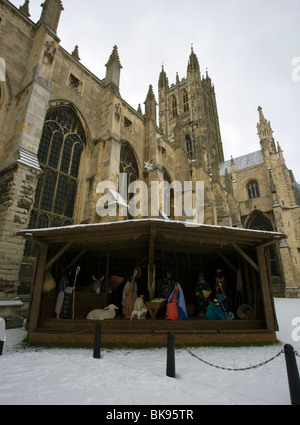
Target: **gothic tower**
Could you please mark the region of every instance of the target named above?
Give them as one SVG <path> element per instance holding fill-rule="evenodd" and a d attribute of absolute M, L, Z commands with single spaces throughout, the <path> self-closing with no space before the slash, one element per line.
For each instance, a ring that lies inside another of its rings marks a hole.
<path fill-rule="evenodd" d="M 159 94 L 159 123 L 163 132 L 170 140 L 174 140 L 174 131 L 180 122 L 183 133 L 183 142 L 188 156 L 199 166 L 204 167 L 206 171 L 211 172 L 214 164 L 219 163 L 224 161 L 224 157 L 219 124 L 215 92 L 214 87 L 207 72 L 205 77 L 201 77 L 199 62 L 197 57 L 192 48 L 187 68 L 187 77 L 180 80 L 177 73 L 176 82 L 170 86 L 166 73 L 163 67 L 159 77 L 159 82 L 158 86 Z"/>

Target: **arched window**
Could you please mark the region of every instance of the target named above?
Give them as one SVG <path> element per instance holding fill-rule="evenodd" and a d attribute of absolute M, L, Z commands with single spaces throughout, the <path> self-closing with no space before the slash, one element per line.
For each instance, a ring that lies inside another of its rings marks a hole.
<path fill-rule="evenodd" d="M 256 212 L 252 217 L 248 225 L 248 228 L 251 229 L 256 230 L 273 232 L 274 230 L 272 224 L 268 218 L 260 212 Z M 277 276 L 279 275 L 278 271 L 277 262 L 277 256 L 273 245 L 269 245 L 271 246 L 265 248 L 265 250 L 268 250 L 270 254 L 270 263 L 272 276 Z"/>
<path fill-rule="evenodd" d="M 260 198 L 260 190 L 259 185 L 257 181 L 250 181 L 247 186 L 249 199 L 253 199 Z"/>
<path fill-rule="evenodd" d="M 128 145 L 124 144 L 121 149 L 120 160 L 120 166 L 119 168 L 120 174 L 127 174 L 127 188 L 123 188 L 124 192 L 125 190 L 127 194 L 127 201 L 126 199 L 124 200 L 128 202 L 126 203 L 128 204 L 130 200 L 134 195 L 132 194 L 128 194 L 128 188 L 130 184 L 131 183 L 137 180 L 138 180 L 139 175 L 138 170 L 138 165 L 136 161 L 135 157 L 131 149 Z M 128 214 L 127 218 L 130 219 L 132 218 L 129 213 Z"/>
<path fill-rule="evenodd" d="M 189 110 L 189 105 L 188 94 L 186 90 L 184 90 L 183 93 L 183 104 L 184 112 L 188 112 Z"/>
<path fill-rule="evenodd" d="M 46 117 L 38 152 L 38 159 L 43 172 L 39 177 L 36 189 L 36 193 L 34 205 L 30 220 L 30 228 L 55 227 L 65 225 L 66 221 L 69 225 L 73 224 L 73 216 L 78 184 L 78 176 L 81 156 L 86 142 L 84 131 L 76 115 L 69 108 L 60 108 L 49 111 Z M 34 256 L 35 248 L 27 245 L 25 251 L 26 256 Z"/>
<path fill-rule="evenodd" d="M 128 181 L 128 185 L 132 182 L 137 180 L 138 178 L 138 166 L 135 158 L 133 153 L 130 148 L 126 145 L 123 145 L 121 149 L 120 160 L 120 173 L 126 173 L 127 175 Z"/>
<path fill-rule="evenodd" d="M 190 158 L 194 158 L 194 148 L 193 143 L 190 136 L 188 135 L 186 135 L 185 139 L 186 143 L 186 147 L 187 153 Z"/>
<path fill-rule="evenodd" d="M 176 108 L 178 108 L 177 104 L 177 100 L 175 96 L 173 94 L 172 99 L 172 112 L 173 118 L 177 117 L 178 113 L 178 109 Z"/>
<path fill-rule="evenodd" d="M 165 210 L 163 211 L 169 219 L 174 219 L 174 189 L 170 189 L 172 190 L 165 190 L 164 193 L 164 202 Z M 170 175 L 166 169 L 163 170 L 164 176 L 164 181 L 168 183 L 168 185 L 172 185 L 172 180 Z"/>

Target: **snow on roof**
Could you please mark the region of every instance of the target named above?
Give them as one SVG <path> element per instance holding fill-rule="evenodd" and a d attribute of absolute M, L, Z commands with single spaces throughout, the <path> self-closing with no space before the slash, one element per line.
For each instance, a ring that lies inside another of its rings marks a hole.
<path fill-rule="evenodd" d="M 112 226 L 124 226 L 137 225 L 140 223 L 163 223 L 166 225 L 181 225 L 190 228 L 190 227 L 197 228 L 205 230 L 222 230 L 234 232 L 242 232 L 255 234 L 256 233 L 261 235 L 263 234 L 268 235 L 279 236 L 284 234 L 278 232 L 274 232 L 252 229 L 240 228 L 225 226 L 206 224 L 195 223 L 187 221 L 173 220 L 166 221 L 165 219 L 155 218 L 148 218 L 146 219 L 137 219 L 121 221 L 107 222 L 87 224 L 76 224 L 62 227 L 44 228 L 31 229 L 23 230 L 17 233 L 18 236 L 28 237 L 29 236 L 33 236 L 33 234 L 37 234 L 42 235 L 43 233 L 48 234 L 59 232 L 67 233 L 73 230 L 84 230 L 95 231 L 103 227 Z"/>
<path fill-rule="evenodd" d="M 249 168 L 253 166 L 259 165 L 264 163 L 263 155 L 261 150 L 254 152 L 233 159 L 235 164 L 236 170 L 237 171 L 243 170 Z M 220 175 L 225 175 L 225 171 L 227 168 L 228 174 L 232 172 L 231 164 L 231 160 L 229 160 L 224 162 L 219 165 Z"/>
<path fill-rule="evenodd" d="M 6 301 L 0 301 L 0 307 L 4 307 L 19 306 L 23 306 L 23 302 L 20 300 L 10 300 Z"/>

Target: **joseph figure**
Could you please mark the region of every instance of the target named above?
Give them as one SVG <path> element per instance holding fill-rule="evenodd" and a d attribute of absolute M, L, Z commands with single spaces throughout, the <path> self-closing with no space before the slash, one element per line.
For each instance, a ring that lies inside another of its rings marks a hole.
<path fill-rule="evenodd" d="M 199 273 L 198 278 L 198 280 L 195 287 L 195 292 L 197 299 L 197 303 L 198 315 L 200 316 L 205 315 L 207 309 L 210 302 L 210 298 L 209 298 L 212 292 L 210 285 L 205 281 L 204 275 L 203 273 Z"/>

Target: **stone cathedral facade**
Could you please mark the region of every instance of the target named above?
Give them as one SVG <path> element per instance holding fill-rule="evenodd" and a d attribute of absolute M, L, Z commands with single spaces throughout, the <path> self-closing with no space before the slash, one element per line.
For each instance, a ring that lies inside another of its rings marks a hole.
<path fill-rule="evenodd" d="M 152 181 L 204 182 L 204 224 L 284 232 L 288 238 L 284 243 L 270 248 L 274 292 L 289 297 L 300 297 L 300 205 L 299 187 L 286 165 L 281 147 L 275 143 L 270 122 L 264 116 L 262 108 L 258 109 L 257 152 L 225 161 L 214 86 L 208 73 L 202 76 L 198 59 L 193 49 L 187 57 L 187 76 L 170 84 L 164 67 L 158 75 L 158 101 L 150 85 L 143 107 L 134 108 L 122 98 L 119 88 L 122 67 L 117 46 L 114 47 L 106 65 L 106 76 L 101 79 L 89 71 L 80 60 L 78 47 L 71 53 L 62 48 L 57 32 L 63 5 L 60 0 L 44 0 L 38 23 L 31 21 L 28 0 L 18 9 L 7 0 L 0 0 L 0 53 L 3 75 L 0 82 L 0 303 L 25 298 L 29 294 L 36 253 L 35 243 L 25 243 L 15 234 L 22 229 L 55 227 L 98 222 L 102 220 L 125 220 L 133 217 L 101 218 L 96 210 L 99 199 L 97 188 L 100 181 L 109 180 L 117 187 L 120 173 L 127 174 L 128 183 L 137 180 L 144 182 L 150 187 Z M 182 216 L 177 216 L 171 203 L 168 219 L 182 220 Z"/>

